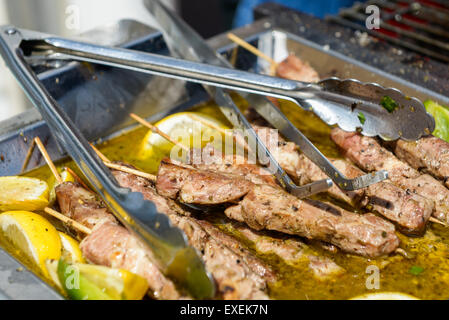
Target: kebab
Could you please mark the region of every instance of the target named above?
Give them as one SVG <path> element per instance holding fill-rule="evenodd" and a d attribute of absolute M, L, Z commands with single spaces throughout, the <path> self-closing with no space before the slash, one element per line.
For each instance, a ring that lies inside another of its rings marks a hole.
<path fill-rule="evenodd" d="M 344 154 L 358 166 L 366 171 L 370 172 L 381 168 L 389 171 L 389 180 L 394 184 L 404 189 L 409 193 L 415 193 L 424 197 L 435 201 L 435 210 L 432 215 L 440 221 L 446 224 L 449 222 L 448 214 L 449 204 L 449 190 L 439 181 L 428 174 L 422 174 L 397 158 L 389 151 L 382 147 L 376 139 L 369 137 L 362 136 L 357 133 L 345 132 L 338 128 L 334 128 L 331 133 L 331 139 L 343 150 Z"/>

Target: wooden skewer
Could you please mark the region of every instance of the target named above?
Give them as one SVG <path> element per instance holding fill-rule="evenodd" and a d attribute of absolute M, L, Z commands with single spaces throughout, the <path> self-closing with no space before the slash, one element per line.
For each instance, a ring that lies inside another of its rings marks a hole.
<path fill-rule="evenodd" d="M 33 139 L 30 146 L 28 150 L 22 166 L 20 172 L 23 173 L 26 169 L 27 168 L 32 155 L 35 147 L 35 140 Z"/>
<path fill-rule="evenodd" d="M 50 168 L 54 176 L 59 184 L 63 182 L 63 181 L 53 162 L 50 157 L 46 149 L 42 143 L 39 137 L 35 137 L 34 140 L 39 149 L 43 156 L 46 162 Z"/>
<path fill-rule="evenodd" d="M 97 148 L 91 144 L 91 146 L 97 154 L 102 160 L 106 166 L 112 169 L 129 173 L 145 178 L 153 182 L 156 182 L 157 177 L 154 175 L 144 172 L 125 166 L 113 163 L 103 154 Z"/>
<path fill-rule="evenodd" d="M 153 182 L 156 182 L 157 177 L 154 175 L 124 166 L 108 162 L 103 163 L 108 167 L 112 169 L 129 173 L 133 174 L 137 176 L 145 178 Z"/>
<path fill-rule="evenodd" d="M 429 220 L 431 222 L 440 224 L 446 227 L 448 226 L 447 224 L 433 217 L 430 217 Z"/>
<path fill-rule="evenodd" d="M 106 163 L 112 162 L 101 152 L 92 144 L 90 144 L 90 145 L 97 154 L 102 161 Z"/>
<path fill-rule="evenodd" d="M 229 39 L 256 55 L 269 62 L 271 66 L 274 70 L 276 69 L 277 65 L 276 61 L 267 55 L 262 52 L 258 49 L 242 39 L 232 33 L 228 33 L 227 36 Z"/>
<path fill-rule="evenodd" d="M 67 167 L 65 167 L 65 171 L 66 170 L 75 178 L 76 182 L 77 182 L 86 189 L 92 192 L 93 192 L 84 182 L 71 168 Z"/>
<path fill-rule="evenodd" d="M 171 137 L 163 132 L 158 128 L 150 123 L 149 122 L 133 113 L 130 113 L 130 117 L 131 117 L 138 122 L 143 125 L 147 127 L 152 131 L 158 134 L 170 142 L 179 147 L 188 153 L 190 152 L 189 148 L 172 139 Z"/>
<path fill-rule="evenodd" d="M 92 233 L 92 230 L 88 228 L 74 220 L 60 213 L 59 212 L 48 207 L 47 206 L 44 210 L 46 213 L 52 216 L 68 225 L 70 227 L 76 230 L 89 235 L 90 234 Z"/>

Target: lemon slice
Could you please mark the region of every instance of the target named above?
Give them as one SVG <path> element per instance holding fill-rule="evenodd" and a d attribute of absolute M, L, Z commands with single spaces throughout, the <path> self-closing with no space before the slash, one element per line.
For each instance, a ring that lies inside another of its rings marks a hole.
<path fill-rule="evenodd" d="M 46 259 L 59 259 L 61 255 L 61 241 L 58 232 L 50 222 L 38 214 L 26 211 L 11 211 L 0 214 L 0 231 L 4 239 L 11 243 L 20 253 L 21 256 L 38 267 L 42 272 L 44 276 L 48 277 L 48 273 L 45 264 Z"/>
<path fill-rule="evenodd" d="M 377 293 L 372 293 L 360 295 L 350 299 L 351 300 L 419 300 L 419 299 L 413 296 L 399 292 L 379 292 Z"/>
<path fill-rule="evenodd" d="M 62 232 L 58 232 L 59 235 L 61 240 L 62 248 L 62 253 L 61 255 L 66 261 L 74 263 L 77 262 L 84 263 L 85 261 L 81 251 L 79 247 L 79 242 L 74 239 L 68 235 Z"/>
<path fill-rule="evenodd" d="M 34 178 L 18 176 L 6 176 L 4 177 L 0 177 L 0 211 L 21 210 L 28 210 L 32 211 L 37 210 L 41 210 L 47 206 L 49 202 L 49 189 L 48 184 L 44 181 Z"/>
<path fill-rule="evenodd" d="M 179 142 L 186 147 L 191 148 L 200 148 L 210 142 L 221 148 L 225 138 L 219 129 L 229 129 L 225 122 L 201 113 L 195 112 L 181 112 L 169 116 L 157 122 L 155 126 L 174 140 Z M 165 157 L 178 158 L 183 158 L 180 148 L 174 145 L 158 134 L 154 133 L 150 130 L 144 138 L 139 149 L 138 156 L 139 159 L 154 164 L 151 171 L 156 172 L 160 161 Z"/>
<path fill-rule="evenodd" d="M 101 299 L 128 300 L 140 300 L 144 296 L 148 289 L 148 284 L 146 279 L 127 270 L 111 268 L 103 266 L 77 263 L 73 264 L 68 264 L 61 258 L 58 267 L 58 271 L 59 279 L 67 293 L 72 299 L 90 299 L 94 300 Z"/>
<path fill-rule="evenodd" d="M 427 112 L 433 116 L 435 120 L 435 129 L 433 133 L 436 136 L 448 142 L 449 142 L 449 110 L 448 108 L 437 103 L 431 100 L 424 101 L 424 104 Z"/>

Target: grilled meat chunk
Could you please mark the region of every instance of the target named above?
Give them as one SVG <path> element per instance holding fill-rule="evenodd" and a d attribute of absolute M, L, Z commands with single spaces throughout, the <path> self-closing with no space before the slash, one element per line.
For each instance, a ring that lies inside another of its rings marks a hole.
<path fill-rule="evenodd" d="M 87 227 L 92 228 L 93 232 L 82 240 L 80 247 L 86 259 L 92 263 L 118 268 L 122 268 L 140 275 L 148 281 L 151 296 L 157 299 L 178 299 L 182 296 L 177 290 L 173 282 L 164 276 L 157 266 L 151 252 L 143 247 L 138 239 L 131 235 L 127 229 L 119 225 L 115 218 L 95 194 L 85 189 L 77 183 L 65 182 L 56 187 L 56 196 L 61 209 L 62 213 Z"/>
<path fill-rule="evenodd" d="M 448 213 L 449 209 L 449 190 L 440 183 L 439 181 L 427 174 L 421 174 L 407 164 L 396 158 L 392 153 L 381 146 L 376 139 L 363 136 L 357 133 L 346 132 L 338 128 L 333 128 L 331 135 L 332 140 L 344 151 L 346 156 L 364 170 L 368 171 L 387 170 L 389 175 L 389 180 L 394 184 L 404 189 L 408 192 L 415 193 L 435 202 L 435 209 L 432 214 L 433 216 L 441 221 L 448 223 L 449 219 Z"/>
<path fill-rule="evenodd" d="M 139 240 L 134 236 L 125 228 L 115 223 L 110 222 L 106 222 L 94 228 L 93 232 L 81 242 L 80 247 L 84 256 L 89 262 L 114 268 L 121 268 L 137 274 L 147 279 L 151 289 L 153 297 L 157 299 L 168 299 L 172 300 L 182 298 L 173 283 L 162 274 L 155 263 L 151 252 L 143 247 Z"/>
<path fill-rule="evenodd" d="M 244 198 L 238 204 L 225 210 L 225 214 L 230 218 L 247 224 L 252 228 L 258 230 L 267 229 L 332 243 L 348 252 L 373 257 L 389 253 L 395 250 L 399 243 L 398 239 L 395 234 L 393 225 L 373 215 L 369 214 L 362 216 L 319 202 L 303 201 L 274 186 L 252 184 L 246 180 L 245 188 L 238 189 L 238 197 L 234 194 L 226 199 L 225 197 L 218 197 L 217 204 L 236 202 L 237 199 Z M 159 193 L 184 202 L 198 204 L 209 194 L 213 200 L 217 189 L 217 184 L 230 185 L 233 179 L 235 185 L 242 185 L 241 177 L 232 177 L 206 171 L 195 170 L 172 164 L 167 161 L 162 161 L 156 186 Z M 188 195 L 189 192 L 198 193 L 198 185 L 203 196 L 197 201 L 195 195 Z M 202 184 L 196 183 L 197 178 L 202 178 Z M 214 204 L 212 200 L 207 203 Z M 208 174 L 212 178 L 207 178 Z"/>
<path fill-rule="evenodd" d="M 400 159 L 406 162 L 416 170 L 421 170 L 421 169 L 439 179 L 443 180 L 444 184 L 449 188 L 449 143 L 435 136 L 426 136 L 417 141 L 405 141 L 400 139 L 390 144 L 395 155 Z"/>
<path fill-rule="evenodd" d="M 265 232 L 252 230 L 243 224 L 233 222 L 231 224 L 231 228 L 239 232 L 239 234 L 255 244 L 255 248 L 259 252 L 267 254 L 274 254 L 286 263 L 290 265 L 294 265 L 300 261 L 308 260 L 310 269 L 313 273 L 315 278 L 319 280 L 323 280 L 335 276 L 337 276 L 345 272 L 343 268 L 336 264 L 332 259 L 311 253 L 307 245 L 298 238 L 290 237 L 280 234 L 276 236 L 271 234 L 269 235 Z"/>
<path fill-rule="evenodd" d="M 364 208 L 378 213 L 397 224 L 403 233 L 412 234 L 421 234 L 425 229 L 426 224 L 434 209 L 434 202 L 418 195 L 407 192 L 401 188 L 387 182 L 381 182 L 362 189 L 351 191 L 344 191 L 334 184 L 327 192 L 331 196 L 352 205 L 353 207 Z M 278 137 L 279 142 L 277 148 L 270 150 L 279 163 L 298 183 L 302 185 L 327 178 L 324 172 L 308 158 L 299 152 L 297 147 L 294 143 L 285 141 L 280 137 Z M 334 166 L 345 175 L 350 178 L 354 178 L 365 173 L 349 162 L 341 159 L 330 159 Z M 271 133 L 259 135 L 264 141 L 277 132 L 271 130 Z M 257 126 L 253 126 L 257 133 L 271 129 Z"/>
<path fill-rule="evenodd" d="M 168 160 L 162 160 L 160 166 L 156 184 L 158 193 L 163 196 L 173 199 L 178 199 L 182 202 L 187 203 L 192 203 L 204 205 L 238 202 L 243 196 L 247 194 L 252 185 L 250 181 L 237 176 L 227 176 L 209 171 L 199 170 L 183 167 L 173 164 Z"/>
<path fill-rule="evenodd" d="M 276 71 L 276 75 L 279 77 L 300 81 L 311 82 L 318 82 L 320 79 L 318 73 L 306 62 L 304 62 L 293 54 L 291 54 L 278 65 Z"/>
<path fill-rule="evenodd" d="M 268 229 L 294 235 L 298 235 L 310 239 L 321 240 L 335 245 L 347 252 L 371 257 L 375 257 L 390 253 L 398 247 L 400 241 L 395 234 L 395 229 L 392 224 L 372 214 L 359 215 L 322 202 L 309 200 L 301 200 L 277 188 L 265 185 L 255 185 L 245 198 L 236 206 L 240 213 L 239 221 L 244 222 L 253 229 L 258 230 Z M 233 207 L 233 217 L 237 215 L 237 209 Z"/>
<path fill-rule="evenodd" d="M 185 232 L 191 246 L 197 249 L 201 255 L 208 271 L 212 274 L 217 284 L 220 297 L 226 299 L 269 299 L 266 294 L 267 282 L 275 279 L 273 272 L 263 263 L 240 245 L 237 240 L 228 236 L 206 221 L 201 221 L 191 217 L 173 201 L 158 194 L 150 182 L 143 178 L 124 172 L 114 170 L 113 174 L 122 187 L 130 188 L 132 191 L 141 192 L 146 200 L 154 202 L 159 212 L 167 214 L 174 225 L 178 227 Z"/>

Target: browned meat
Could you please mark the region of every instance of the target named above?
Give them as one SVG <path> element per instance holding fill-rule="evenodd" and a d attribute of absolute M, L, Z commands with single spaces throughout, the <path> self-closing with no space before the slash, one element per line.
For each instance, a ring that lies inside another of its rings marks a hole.
<path fill-rule="evenodd" d="M 290 237 L 282 235 L 276 236 L 272 235 L 268 235 L 264 232 L 253 230 L 240 223 L 232 223 L 232 229 L 236 230 L 247 239 L 255 244 L 255 248 L 259 252 L 267 254 L 274 254 L 283 260 L 287 264 L 293 265 L 305 259 L 309 261 L 309 267 L 313 273 L 315 278 L 319 280 L 323 280 L 333 276 L 337 276 L 345 272 L 343 268 L 336 264 L 332 259 L 326 257 L 314 255 L 306 244 L 297 238 Z"/>
<path fill-rule="evenodd" d="M 163 275 L 150 257 L 152 257 L 152 253 L 142 247 L 140 241 L 125 228 L 115 223 L 107 222 L 96 227 L 92 233 L 81 242 L 80 247 L 85 258 L 91 263 L 103 265 L 114 268 L 121 268 L 132 272 L 142 276 L 148 281 L 152 292 L 152 296 L 157 299 L 168 299 L 172 300 L 182 298 L 173 283 Z"/>
<path fill-rule="evenodd" d="M 173 164 L 168 160 L 162 160 L 160 166 L 156 184 L 158 193 L 163 196 L 173 199 L 178 199 L 182 202 L 200 204 L 204 205 L 236 202 L 247 194 L 252 185 L 251 182 L 241 177 L 235 176 L 232 177 L 208 171 L 191 169 Z"/>
<path fill-rule="evenodd" d="M 318 73 L 306 62 L 304 62 L 293 54 L 291 54 L 278 65 L 276 71 L 276 75 L 279 77 L 300 81 L 311 82 L 318 82 L 320 79 Z"/>
<path fill-rule="evenodd" d="M 332 243 L 348 252 L 369 256 L 379 256 L 394 251 L 400 242 L 395 234 L 393 225 L 373 215 L 369 214 L 362 216 L 319 202 L 302 201 L 279 188 L 268 185 L 258 185 L 252 184 L 248 182 L 245 187 L 240 189 L 237 197 L 233 195 L 227 198 L 218 196 L 218 204 L 226 202 L 231 203 L 243 197 L 238 205 L 226 209 L 225 213 L 229 218 L 244 222 L 254 229 L 258 230 L 267 229 Z M 158 193 L 188 203 L 202 203 L 203 198 L 210 194 L 212 199 L 217 189 L 216 184 L 231 184 L 230 180 L 236 180 L 235 185 L 241 185 L 240 177 L 231 177 L 205 171 L 194 170 L 169 163 L 166 161 L 161 163 L 157 183 Z M 187 195 L 188 192 L 199 192 L 191 185 L 200 185 L 195 182 L 199 176 L 202 180 L 201 189 L 203 196 L 197 202 L 194 195 Z M 159 179 L 165 175 L 166 179 Z M 207 204 L 214 204 L 210 200 Z M 188 184 L 188 188 L 183 187 Z M 185 196 L 180 196 L 183 192 Z"/>
<path fill-rule="evenodd" d="M 61 210 L 65 215 L 89 228 L 92 228 L 105 222 L 116 222 L 115 217 L 109 213 L 106 207 L 102 202 L 97 195 L 87 190 L 77 183 L 71 182 L 66 182 L 58 185 L 55 189 L 57 199 Z"/>
<path fill-rule="evenodd" d="M 402 232 L 409 234 L 419 234 L 424 231 L 426 224 L 434 209 L 434 202 L 418 195 L 407 192 L 401 188 L 387 182 L 381 182 L 367 188 L 351 191 L 345 191 L 334 185 L 327 191 L 330 196 L 343 201 L 355 207 L 363 207 L 371 211 L 377 212 L 398 225 Z M 304 155 L 300 153 L 294 143 L 285 141 L 280 137 L 278 137 L 279 142 L 278 147 L 273 150 L 273 154 L 283 168 L 302 185 L 326 178 L 327 177 L 322 170 Z M 364 174 L 365 173 L 349 162 L 344 160 L 336 159 L 330 159 L 334 166 L 341 172 L 351 179 Z M 270 133 L 259 135 L 263 138 L 277 133 L 272 129 Z M 255 126 L 256 133 L 258 133 L 267 128 Z"/>
<path fill-rule="evenodd" d="M 223 153 L 215 149 L 211 144 L 207 144 L 202 150 L 197 149 L 193 150 L 192 154 L 195 153 L 195 156 L 191 155 L 190 159 L 194 162 L 191 164 L 194 168 L 216 172 L 239 175 L 253 182 L 253 183 L 264 184 L 277 185 L 276 180 L 269 171 L 258 165 L 249 163 L 243 156 L 235 155 L 223 155 Z"/>
<path fill-rule="evenodd" d="M 62 213 L 93 230 L 93 232 L 82 241 L 80 247 L 86 259 L 92 263 L 119 268 L 122 268 L 140 275 L 148 280 L 151 296 L 158 299 L 177 299 L 181 297 L 174 284 L 161 273 L 156 264 L 150 251 L 144 249 L 137 239 L 127 231 L 124 227 L 120 226 L 115 218 L 96 195 L 75 183 L 70 182 L 66 182 L 56 186 L 56 194 Z"/>
<path fill-rule="evenodd" d="M 239 242 L 223 233 L 214 226 L 207 222 L 188 217 L 184 211 L 171 200 L 163 197 L 156 192 L 150 181 L 130 174 L 118 171 L 112 171 L 121 186 L 143 194 L 144 198 L 154 202 L 159 212 L 167 214 L 170 218 L 173 224 L 185 232 L 191 246 L 197 249 L 206 265 L 207 270 L 211 272 L 217 283 L 220 296 L 225 299 L 267 299 L 266 290 L 267 282 L 275 279 L 274 275 L 270 269 L 248 251 L 241 246 Z"/>
<path fill-rule="evenodd" d="M 237 207 L 240 213 L 239 221 L 247 223 L 251 228 L 258 230 L 268 229 L 312 239 L 321 240 L 335 245 L 347 252 L 371 257 L 375 257 L 390 253 L 398 247 L 400 241 L 395 234 L 395 229 L 392 224 L 372 214 L 359 215 L 322 202 L 309 200 L 301 200 L 279 189 L 266 185 L 256 185 L 240 203 Z M 233 208 L 233 215 L 237 215 L 237 209 Z"/>
<path fill-rule="evenodd" d="M 421 170 L 422 169 L 437 178 L 443 180 L 445 185 L 449 188 L 449 143 L 435 136 L 426 136 L 417 141 L 410 141 L 398 140 L 392 144 L 393 151 L 398 158 L 404 161 L 417 170 Z"/>
<path fill-rule="evenodd" d="M 434 217 L 444 222 L 449 222 L 449 218 L 448 214 L 449 208 L 449 190 L 442 185 L 439 181 L 427 174 L 421 174 L 407 164 L 399 160 L 390 152 L 381 146 L 376 139 L 363 136 L 357 133 L 346 132 L 338 128 L 332 130 L 331 137 L 336 144 L 342 149 L 347 157 L 353 161 L 360 167 L 368 172 L 380 170 L 387 170 L 389 175 L 389 180 L 394 184 L 410 192 L 415 193 L 435 202 L 435 210 L 432 212 Z"/>

